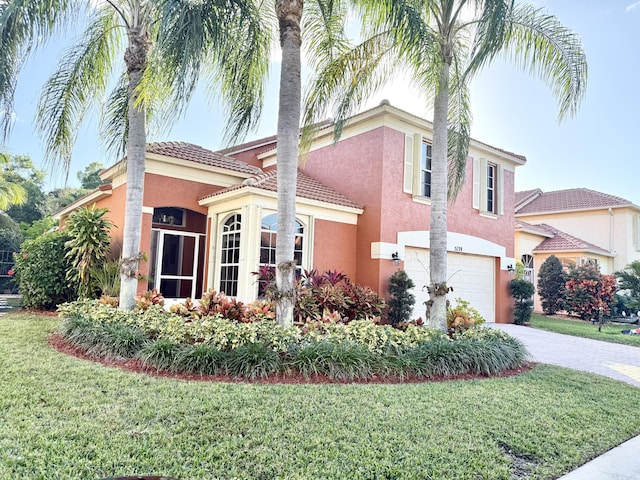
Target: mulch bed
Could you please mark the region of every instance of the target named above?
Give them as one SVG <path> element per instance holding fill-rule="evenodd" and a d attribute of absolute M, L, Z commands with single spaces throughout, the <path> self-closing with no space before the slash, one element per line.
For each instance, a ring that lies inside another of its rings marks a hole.
<path fill-rule="evenodd" d="M 139 359 L 108 359 L 91 356 L 81 349 L 67 343 L 63 337 L 57 333 L 53 333 L 48 339 L 49 345 L 57 351 L 74 357 L 99 363 L 106 366 L 113 367 L 132 372 L 158 377 L 171 378 L 188 381 L 271 384 L 354 384 L 391 384 L 437 382 L 456 380 L 467 380 L 512 377 L 531 370 L 536 364 L 530 363 L 516 369 L 506 370 L 494 375 L 484 375 L 466 374 L 444 377 L 424 377 L 410 376 L 402 378 L 394 376 L 377 377 L 369 379 L 347 380 L 338 380 L 322 375 L 314 375 L 307 377 L 295 372 L 272 374 L 267 377 L 253 380 L 242 378 L 237 378 L 230 375 L 206 375 L 188 372 L 176 372 L 145 367 Z"/>

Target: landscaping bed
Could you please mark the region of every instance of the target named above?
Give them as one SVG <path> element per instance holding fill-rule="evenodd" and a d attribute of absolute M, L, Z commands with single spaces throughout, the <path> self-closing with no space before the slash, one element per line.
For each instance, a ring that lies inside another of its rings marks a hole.
<path fill-rule="evenodd" d="M 504 480 L 556 478 L 640 432 L 640 418 L 629 414 L 628 406 L 636 402 L 638 389 L 603 377 L 547 366 L 538 366 L 520 375 L 504 378 L 391 385 L 347 384 L 325 385 L 278 385 L 249 383 L 197 382 L 141 375 L 62 355 L 47 345 L 47 337 L 59 327 L 60 319 L 12 313 L 0 318 L 0 416 L 0 478 L 84 480 L 137 474 L 164 475 L 185 480 L 208 480 L 212 478 L 327 478 L 415 478 Z"/>

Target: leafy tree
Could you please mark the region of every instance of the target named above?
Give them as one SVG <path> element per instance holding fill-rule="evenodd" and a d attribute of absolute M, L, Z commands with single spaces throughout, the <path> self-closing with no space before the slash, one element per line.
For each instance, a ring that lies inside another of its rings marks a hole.
<path fill-rule="evenodd" d="M 103 168 L 103 164 L 99 162 L 93 162 L 88 165 L 81 171 L 77 173 L 77 177 L 81 184 L 81 189 L 93 190 L 104 183 L 99 175 L 100 172 Z"/>
<path fill-rule="evenodd" d="M 509 284 L 511 295 L 515 298 L 514 313 L 514 320 L 515 324 L 520 325 L 527 323 L 530 319 L 533 308 L 533 303 L 532 296 L 535 290 L 534 285 L 529 281 L 522 279 L 514 278 Z"/>
<path fill-rule="evenodd" d="M 626 306 L 630 308 L 636 309 L 640 308 L 640 261 L 636 260 L 629 264 L 622 270 L 616 272 L 613 274 L 617 277 L 619 290 L 624 291 L 626 298 L 627 296 Z"/>
<path fill-rule="evenodd" d="M 544 261 L 539 270 L 537 286 L 542 305 L 543 312 L 548 315 L 552 315 L 562 309 L 562 301 L 564 293 L 566 280 L 562 265 L 559 259 L 556 256 L 552 255 Z"/>
<path fill-rule="evenodd" d="M 582 266 L 571 269 L 567 276 L 563 301 L 564 309 L 569 312 L 578 314 L 583 319 L 590 319 L 599 318 L 600 315 L 607 316 L 610 312 L 610 307 L 614 300 L 614 296 L 616 292 L 616 278 L 612 275 L 604 275 L 600 273 L 597 267 L 591 266 Z"/>
<path fill-rule="evenodd" d="M 416 286 L 405 270 L 397 270 L 390 278 L 388 288 L 390 295 L 388 317 L 389 321 L 393 326 L 403 322 L 408 322 L 411 318 L 415 301 L 415 296 L 408 291 Z"/>
<path fill-rule="evenodd" d="M 24 223 L 29 224 L 43 217 L 43 210 L 45 202 L 45 193 L 43 192 L 44 172 L 38 169 L 36 169 L 30 157 L 21 155 L 6 155 L 9 161 L 3 165 L 2 172 L 3 179 L 18 185 L 24 189 L 26 194 L 25 201 L 20 204 L 15 204 L 9 207 L 5 212 L 18 224 Z"/>
<path fill-rule="evenodd" d="M 306 124 L 313 123 L 329 104 L 335 109 L 335 133 L 339 134 L 346 118 L 364 98 L 376 91 L 389 77 L 390 70 L 397 67 L 405 67 L 418 86 L 433 99 L 433 118 L 430 241 L 430 324 L 446 330 L 446 280 L 447 201 L 454 198 L 464 181 L 471 119 L 468 85 L 474 75 L 503 52 L 520 67 L 541 77 L 550 85 L 559 102 L 559 118 L 575 113 L 585 91 L 587 71 L 585 56 L 578 36 L 560 24 L 556 18 L 528 4 L 520 5 L 511 0 L 421 0 L 415 1 L 353 0 L 364 16 L 364 41 L 353 49 L 343 52 L 327 64 L 310 91 Z"/>
<path fill-rule="evenodd" d="M 17 76 L 25 55 L 32 51 L 54 33 L 86 12 L 90 17 L 88 27 L 78 44 L 65 52 L 56 71 L 46 84 L 41 95 L 36 121 L 39 129 L 45 136 L 47 158 L 54 163 L 62 163 L 67 172 L 75 138 L 84 116 L 93 102 L 103 97 L 115 68 L 115 59 L 124 58 L 124 68 L 119 81 L 107 99 L 103 129 L 106 144 L 113 149 L 126 150 L 127 166 L 125 217 L 123 231 L 120 308 L 131 309 L 135 304 L 140 243 L 147 127 L 147 114 L 152 114 L 155 107 L 166 106 L 168 111 L 190 97 L 191 88 L 184 88 L 173 74 L 177 70 L 193 72 L 193 64 L 178 63 L 180 56 L 164 55 L 157 41 L 159 33 L 174 27 L 184 50 L 196 50 L 206 44 L 200 53 L 210 71 L 214 70 L 213 81 L 221 81 L 223 93 L 234 92 L 223 97 L 229 101 L 231 123 L 242 131 L 253 119 L 255 99 L 247 100 L 244 94 L 259 92 L 259 81 L 246 88 L 246 64 L 231 61 L 251 57 L 253 48 L 239 48 L 239 45 L 256 46 L 252 24 L 255 19 L 253 2 L 232 1 L 222 3 L 208 0 L 200 2 L 181 1 L 172 12 L 159 10 L 159 2 L 150 0 L 111 0 L 103 3 L 85 0 L 6 0 L 0 11 L 0 106 L 5 114 L 3 121 L 5 138 L 9 130 L 13 98 Z M 198 15 L 208 11 L 210 20 L 217 14 L 216 22 L 207 23 L 206 36 L 194 38 L 197 45 L 186 43 L 184 36 L 191 32 L 190 14 L 199 8 Z M 175 113 L 156 116 L 167 121 L 176 118 Z"/>
<path fill-rule="evenodd" d="M 36 220 L 30 224 L 30 225 L 24 222 L 20 224 L 20 232 L 25 240 L 34 239 L 50 231 L 57 226 L 58 222 L 51 217 L 47 216 L 39 220 Z"/>
<path fill-rule="evenodd" d="M 46 215 L 50 215 L 67 206 L 86 195 L 89 191 L 84 189 L 72 188 L 59 188 L 51 191 L 46 195 L 45 202 L 44 211 Z"/>
<path fill-rule="evenodd" d="M 24 187 L 14 181 L 10 176 L 6 174 L 6 171 L 11 164 L 11 156 L 4 153 L 0 153 L 0 163 L 3 168 L 2 175 L 0 175 L 0 210 L 6 211 L 10 207 L 13 205 L 22 205 L 26 200 L 27 193 Z"/>
<path fill-rule="evenodd" d="M 98 208 L 94 207 L 82 207 L 71 214 L 66 225 L 66 232 L 72 238 L 65 244 L 68 250 L 66 254 L 73 267 L 67 273 L 67 279 L 76 282 L 78 291 L 81 298 L 89 298 L 93 295 L 91 283 L 91 270 L 100 268 L 106 260 L 110 242 L 109 231 L 113 224 L 103 216 L 109 211 L 105 208 Z"/>

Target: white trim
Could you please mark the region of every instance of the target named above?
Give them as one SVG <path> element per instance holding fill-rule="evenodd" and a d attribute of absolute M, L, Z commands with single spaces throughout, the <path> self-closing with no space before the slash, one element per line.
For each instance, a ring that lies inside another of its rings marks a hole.
<path fill-rule="evenodd" d="M 144 206 L 142 208 L 142 213 L 145 214 L 149 214 L 153 215 L 154 211 L 154 207 Z"/>
<path fill-rule="evenodd" d="M 392 260 L 393 253 L 399 252 L 400 248 L 398 244 L 386 242 L 371 242 L 371 259 L 379 259 Z"/>

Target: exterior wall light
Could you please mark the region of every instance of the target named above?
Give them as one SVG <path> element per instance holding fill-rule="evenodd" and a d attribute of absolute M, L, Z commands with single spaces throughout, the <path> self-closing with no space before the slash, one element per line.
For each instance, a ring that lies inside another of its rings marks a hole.
<path fill-rule="evenodd" d="M 394 266 L 399 266 L 401 261 L 400 257 L 398 253 L 399 252 L 395 252 L 391 255 L 392 261 Z"/>
<path fill-rule="evenodd" d="M 515 270 L 512 264 L 511 264 L 507 266 L 507 270 L 509 273 L 510 274 L 514 274 Z"/>

